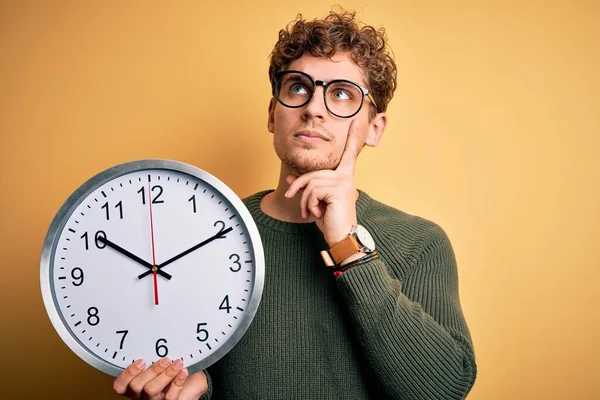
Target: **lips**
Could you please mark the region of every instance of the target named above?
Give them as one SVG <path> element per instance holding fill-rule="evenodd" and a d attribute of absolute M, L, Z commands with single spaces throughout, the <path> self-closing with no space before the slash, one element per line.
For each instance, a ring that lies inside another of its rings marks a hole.
<path fill-rule="evenodd" d="M 302 131 L 296 132 L 293 137 L 298 137 L 302 136 L 310 138 L 315 138 L 321 139 L 326 141 L 330 140 L 324 135 L 316 131 L 304 130 Z"/>

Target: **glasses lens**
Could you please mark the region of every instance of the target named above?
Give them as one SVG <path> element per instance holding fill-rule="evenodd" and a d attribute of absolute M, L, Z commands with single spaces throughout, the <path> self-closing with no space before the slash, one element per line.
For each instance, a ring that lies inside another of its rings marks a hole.
<path fill-rule="evenodd" d="M 336 81 L 328 85 L 325 98 L 327 107 L 332 113 L 342 117 L 350 116 L 356 113 L 361 107 L 363 100 L 363 93 L 357 85 L 351 82 L 341 81 Z"/>
<path fill-rule="evenodd" d="M 280 101 L 285 105 L 289 107 L 298 107 L 304 105 L 310 98 L 314 90 L 314 85 L 310 78 L 302 74 L 296 73 L 287 73 L 281 77 L 279 81 L 277 94 Z"/>

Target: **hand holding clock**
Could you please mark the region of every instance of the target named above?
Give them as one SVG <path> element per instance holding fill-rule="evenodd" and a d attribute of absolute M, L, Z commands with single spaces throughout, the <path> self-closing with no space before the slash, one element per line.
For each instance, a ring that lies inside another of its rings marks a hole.
<path fill-rule="evenodd" d="M 158 399 L 197 400 L 205 393 L 208 388 L 206 376 L 202 371 L 188 377 L 188 370 L 183 367 L 183 362 L 178 359 L 172 363 L 168 357 L 164 357 L 144 371 L 145 361 L 140 359 L 128 366 L 115 380 L 113 384 L 114 393 L 133 399 L 147 399 L 151 400 Z"/>

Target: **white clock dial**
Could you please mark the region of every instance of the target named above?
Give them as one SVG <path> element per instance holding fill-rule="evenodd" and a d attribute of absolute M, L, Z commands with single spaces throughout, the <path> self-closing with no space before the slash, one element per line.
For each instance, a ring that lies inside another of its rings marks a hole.
<path fill-rule="evenodd" d="M 239 198 L 221 182 L 203 171 L 185 164 L 163 160 L 147 160 L 117 166 L 93 178 L 72 195 L 53 221 L 44 245 L 41 267 L 42 290 L 47 310 L 56 329 L 69 347 L 90 364 L 113 376 L 139 357 L 151 363 L 164 356 L 183 359 L 185 365 L 205 368 L 223 356 L 241 337 L 252 320 L 260 299 L 264 277 L 264 256 L 258 232 L 250 215 Z"/>

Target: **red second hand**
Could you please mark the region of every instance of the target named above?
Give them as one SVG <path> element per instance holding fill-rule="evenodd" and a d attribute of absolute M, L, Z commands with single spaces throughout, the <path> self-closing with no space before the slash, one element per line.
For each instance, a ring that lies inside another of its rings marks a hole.
<path fill-rule="evenodd" d="M 152 203 L 150 183 L 148 183 L 148 192 L 150 215 L 151 236 L 152 248 L 152 266 L 154 286 L 154 297 L 155 305 L 159 305 L 158 295 L 157 272 L 156 262 L 155 257 L 155 246 L 154 242 L 153 223 Z"/>

